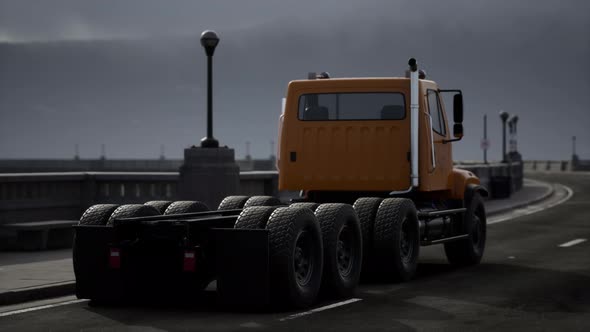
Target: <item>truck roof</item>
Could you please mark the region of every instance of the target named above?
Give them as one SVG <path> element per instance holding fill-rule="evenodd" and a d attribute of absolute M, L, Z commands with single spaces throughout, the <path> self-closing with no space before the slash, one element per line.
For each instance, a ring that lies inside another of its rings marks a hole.
<path fill-rule="evenodd" d="M 409 88 L 410 79 L 405 77 L 358 77 L 354 78 L 336 78 L 316 79 L 294 80 L 289 83 L 289 89 L 293 89 L 326 88 L 361 88 L 365 87 L 378 88 L 390 88 L 394 87 Z M 434 81 L 422 79 L 420 81 L 425 83 L 436 84 Z"/>

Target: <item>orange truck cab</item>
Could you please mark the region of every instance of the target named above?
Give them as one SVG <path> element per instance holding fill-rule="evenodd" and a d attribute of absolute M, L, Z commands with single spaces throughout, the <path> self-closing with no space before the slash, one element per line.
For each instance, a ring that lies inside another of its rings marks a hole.
<path fill-rule="evenodd" d="M 279 190 L 301 190 L 325 201 L 333 197 L 342 197 L 346 192 L 353 198 L 369 193 L 380 196 L 406 195 L 411 193 L 448 199 L 463 199 L 465 185 L 471 184 L 479 185 L 479 179 L 469 172 L 453 169 L 452 142 L 461 139 L 463 134 L 462 119 L 462 95 L 460 90 L 440 90 L 436 83 L 421 76 L 413 81 L 411 77 L 373 78 L 331 78 L 325 75 L 311 75 L 311 79 L 293 81 L 289 83 L 280 122 L 278 163 L 279 177 Z M 443 95 L 454 92 L 454 126 L 446 113 Z M 420 75 L 415 71 L 410 71 L 410 75 Z M 318 193 L 330 193 L 319 198 Z"/>

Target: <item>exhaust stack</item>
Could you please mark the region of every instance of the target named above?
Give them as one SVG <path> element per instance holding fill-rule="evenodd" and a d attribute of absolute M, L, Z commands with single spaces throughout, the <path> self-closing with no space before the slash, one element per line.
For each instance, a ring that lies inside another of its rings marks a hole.
<path fill-rule="evenodd" d="M 419 74 L 416 59 L 410 57 L 408 64 L 410 68 L 411 102 L 411 148 L 410 152 L 411 156 L 411 179 L 412 187 L 417 188 L 419 185 L 419 174 L 418 163 L 419 147 L 418 143 L 419 135 Z"/>

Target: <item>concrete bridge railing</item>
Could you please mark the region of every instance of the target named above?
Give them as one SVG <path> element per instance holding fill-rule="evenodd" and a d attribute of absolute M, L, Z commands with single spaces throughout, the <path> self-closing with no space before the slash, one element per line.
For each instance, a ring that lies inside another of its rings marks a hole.
<path fill-rule="evenodd" d="M 590 160 L 583 160 L 576 159 L 572 160 L 528 160 L 524 162 L 524 170 L 527 172 L 553 172 L 586 171 L 590 171 Z"/>
<path fill-rule="evenodd" d="M 70 220 L 76 220 L 87 207 L 99 203 L 111 203 L 122 204 L 143 203 L 150 200 L 177 200 L 177 189 L 179 174 L 174 172 L 140 173 L 116 172 L 73 172 L 69 173 L 34 173 L 0 174 L 0 224 L 22 222 L 63 219 Z M 240 194 L 255 195 L 277 195 L 277 187 L 278 175 L 276 171 L 261 171 L 257 172 L 240 172 Z"/>
<path fill-rule="evenodd" d="M 26 173 L 0 174 L 0 224 L 52 220 L 76 220 L 86 208 L 94 204 L 101 203 L 127 204 L 142 203 L 152 200 L 178 200 L 178 193 L 179 172 L 65 172 L 63 173 Z M 472 171 L 482 179 L 482 183 L 491 190 L 493 195 L 498 193 L 500 186 L 510 184 L 509 193 L 520 188 L 522 184 L 522 168 L 520 163 L 514 163 L 509 166 L 505 164 L 460 164 L 458 167 Z M 239 194 L 250 195 L 269 195 L 276 196 L 283 193 L 278 193 L 278 171 L 251 171 L 240 173 L 240 187 Z"/>

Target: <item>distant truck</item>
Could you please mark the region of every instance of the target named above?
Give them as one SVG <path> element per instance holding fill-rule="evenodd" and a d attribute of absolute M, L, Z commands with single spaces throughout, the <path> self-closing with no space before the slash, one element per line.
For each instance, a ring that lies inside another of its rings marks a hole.
<path fill-rule="evenodd" d="M 470 265 L 480 263 L 486 240 L 486 217 L 482 196 L 489 195 L 474 173 L 453 168 L 451 143 L 463 137 L 463 102 L 461 90 L 441 90 L 419 70 L 415 59 L 410 59 L 406 78 L 353 78 L 333 79 L 326 73 L 310 75 L 309 79 L 290 82 L 280 118 L 278 165 L 280 190 L 299 190 L 302 196 L 286 204 L 270 196 L 229 196 L 213 211 L 199 201 L 154 201 L 139 205 L 94 205 L 84 213 L 76 227 L 73 253 L 77 297 L 91 299 L 93 303 L 115 302 L 132 298 L 168 298 L 172 301 L 194 301 L 208 284 L 216 280 L 218 299 L 232 305 L 277 305 L 300 308 L 312 305 L 319 296 L 340 298 L 352 295 L 361 278 L 406 281 L 415 275 L 420 246 L 443 244 L 448 260 L 455 265 Z M 453 93 L 453 119 L 452 134 L 442 98 L 443 93 Z"/>

